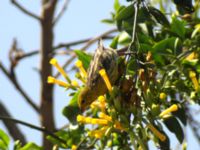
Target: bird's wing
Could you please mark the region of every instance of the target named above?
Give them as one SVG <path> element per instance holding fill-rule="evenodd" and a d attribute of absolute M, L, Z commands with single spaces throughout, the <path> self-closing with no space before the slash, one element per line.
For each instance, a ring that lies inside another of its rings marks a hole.
<path fill-rule="evenodd" d="M 87 85 L 92 88 L 95 84 L 100 82 L 103 81 L 100 75 L 99 74 L 99 70 L 104 68 L 106 71 L 110 71 L 106 73 L 109 75 L 110 75 L 114 68 L 115 70 L 118 69 L 114 67 L 117 67 L 117 54 L 114 50 L 110 49 L 100 48 L 102 49 L 97 49 L 94 56 L 92 61 L 88 70 L 88 74 Z"/>

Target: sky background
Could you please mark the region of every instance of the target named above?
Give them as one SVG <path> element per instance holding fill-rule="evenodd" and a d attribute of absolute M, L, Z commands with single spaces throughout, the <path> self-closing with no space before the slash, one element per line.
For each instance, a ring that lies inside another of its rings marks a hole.
<path fill-rule="evenodd" d="M 96 36 L 114 27 L 112 27 L 100 22 L 100 20 L 110 17 L 110 13 L 113 9 L 113 4 L 114 0 L 71 0 L 68 8 L 66 12 L 54 29 L 55 37 L 54 45 L 63 42 L 68 42 Z M 0 7 L 0 59 L 6 67 L 9 67 L 8 52 L 15 37 L 18 41 L 19 47 L 23 49 L 26 53 L 32 50 L 38 49 L 40 44 L 40 27 L 38 22 L 24 14 L 15 7 L 7 0 L 0 0 Z M 1 94 L 0 99 L 7 107 L 12 114 L 14 118 L 23 120 L 23 121 L 39 125 L 39 119 L 36 113 L 26 103 L 21 95 L 17 92 L 12 84 L 0 71 L 0 88 Z M 22 60 L 17 66 L 16 73 L 18 76 L 19 83 L 21 83 L 23 87 L 34 101 L 39 105 L 39 93 L 40 89 L 38 72 L 36 72 L 34 68 L 39 68 L 39 56 L 35 56 L 30 58 Z M 67 105 L 70 99 L 67 94 L 63 89 L 56 86 L 55 89 L 55 112 L 54 110 L 57 128 L 61 127 L 67 123 L 67 119 L 61 115 L 63 107 Z M 41 133 L 32 129 L 22 126 L 20 126 L 28 141 L 32 141 L 40 145 L 41 145 Z M 36 14 L 40 14 L 40 0 L 17 0 L 24 6 Z M 190 129 L 188 127 L 185 132 L 188 140 L 188 150 L 196 149 L 199 146 Z M 175 148 L 178 142 L 173 134 L 168 133 L 173 139 L 171 143 L 172 147 Z M 63 64 L 67 57 L 65 56 L 59 56 L 59 63 Z M 57 10 L 62 6 L 63 0 L 60 0 Z M 6 129 L 0 120 L 0 128 L 4 130 Z M 151 142 L 151 146 L 153 150 L 153 145 Z M 71 76 L 73 79 L 73 72 Z"/>

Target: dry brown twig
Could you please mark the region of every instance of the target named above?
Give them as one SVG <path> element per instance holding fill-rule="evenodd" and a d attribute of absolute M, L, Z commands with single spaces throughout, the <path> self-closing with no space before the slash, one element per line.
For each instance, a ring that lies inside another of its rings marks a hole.
<path fill-rule="evenodd" d="M 25 8 L 15 0 L 11 0 L 9 1 L 13 4 L 20 10 L 27 15 L 37 20 L 41 20 L 41 18 L 35 14 L 31 12 Z"/>
<path fill-rule="evenodd" d="M 40 109 L 38 107 L 33 101 L 22 88 L 16 79 L 14 71 L 13 72 L 12 74 L 8 71 L 7 70 L 1 62 L 0 63 L 0 68 L 7 78 L 12 82 L 15 87 L 24 98 L 29 105 L 30 103 L 30 105 L 38 114 L 40 111 Z"/>
<path fill-rule="evenodd" d="M 69 4 L 70 0 L 65 0 L 65 1 L 60 11 L 57 16 L 57 18 L 56 16 L 53 22 L 53 25 L 55 25 L 60 19 L 63 15 L 65 11 L 66 11 Z"/>

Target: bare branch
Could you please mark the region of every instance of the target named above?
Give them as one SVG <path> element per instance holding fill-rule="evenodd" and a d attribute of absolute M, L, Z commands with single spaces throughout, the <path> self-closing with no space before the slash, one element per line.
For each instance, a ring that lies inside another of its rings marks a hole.
<path fill-rule="evenodd" d="M 26 93 L 21 87 L 15 77 L 14 71 L 12 74 L 9 72 L 7 70 L 1 62 L 0 63 L 0 68 L 7 77 L 8 77 L 15 87 L 24 98 L 33 109 L 38 113 L 40 112 L 40 110 L 34 102 L 33 104 L 33 101 Z"/>
<path fill-rule="evenodd" d="M 62 48 L 68 48 L 72 46 L 74 46 L 85 43 L 91 40 L 93 38 L 87 38 L 85 39 L 84 39 L 76 41 L 69 42 L 65 43 L 61 43 L 57 45 L 54 47 L 53 48 L 54 51 Z M 33 51 L 24 54 L 19 57 L 18 56 L 18 60 L 22 60 L 21 59 L 36 55 L 37 54 L 39 53 L 39 50 L 31 50 Z M 102 39 L 111 39 L 114 37 L 112 36 L 106 36 L 102 37 Z"/>
<path fill-rule="evenodd" d="M 16 140 L 20 140 L 20 141 L 24 146 L 25 142 L 26 144 L 27 142 L 23 134 L 20 130 L 18 126 L 17 125 L 13 125 L 13 124 L 6 120 L 3 120 L 3 124 L 4 123 L 6 127 L 9 132 L 9 133 L 16 142 Z M 8 117 L 12 117 L 11 115 L 4 105 L 0 102 L 0 115 L 3 116 Z"/>
<path fill-rule="evenodd" d="M 87 47 L 88 48 L 94 43 L 103 37 L 104 37 L 110 34 L 119 31 L 116 29 L 112 29 L 110 30 L 109 30 L 100 35 L 89 40 L 81 49 L 81 50 L 86 51 Z M 70 65 L 72 61 L 76 58 L 76 55 L 75 54 L 69 59 L 68 60 L 63 66 L 63 68 L 65 68 L 69 65 Z M 60 74 L 57 72 L 55 76 L 57 78 Z"/>
<path fill-rule="evenodd" d="M 70 0 L 65 0 L 64 4 L 63 5 L 63 6 L 55 19 L 54 18 L 53 25 L 55 25 L 63 15 L 67 8 L 69 4 Z"/>
<path fill-rule="evenodd" d="M 44 127 L 39 127 L 29 123 L 19 120 L 8 117 L 2 116 L 0 116 L 0 120 L 9 121 L 16 123 L 18 123 L 25 126 L 29 127 L 36 130 L 41 131 L 49 135 L 58 140 L 64 144 L 66 144 L 66 141 L 62 139 L 56 135 L 52 132 L 48 130 Z"/>
<path fill-rule="evenodd" d="M 13 4 L 20 10 L 27 15 L 35 19 L 40 20 L 41 20 L 40 17 L 39 17 L 25 8 L 21 5 L 15 0 L 10 0 L 12 4 Z"/>

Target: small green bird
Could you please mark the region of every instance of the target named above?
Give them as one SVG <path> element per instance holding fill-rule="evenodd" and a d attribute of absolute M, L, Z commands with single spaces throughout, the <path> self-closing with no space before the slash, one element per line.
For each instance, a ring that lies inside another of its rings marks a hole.
<path fill-rule="evenodd" d="M 87 81 L 85 86 L 81 92 L 80 93 L 78 99 L 78 104 L 81 110 L 83 111 L 94 101 L 101 95 L 104 95 L 108 90 L 102 78 L 99 73 L 99 70 L 104 69 L 105 69 L 111 84 L 112 85 L 115 83 L 118 77 L 118 62 L 117 64 L 118 55 L 116 50 L 109 48 L 105 48 L 103 45 L 102 40 L 100 40 L 98 44 L 98 48 L 96 50 L 87 72 Z"/>

